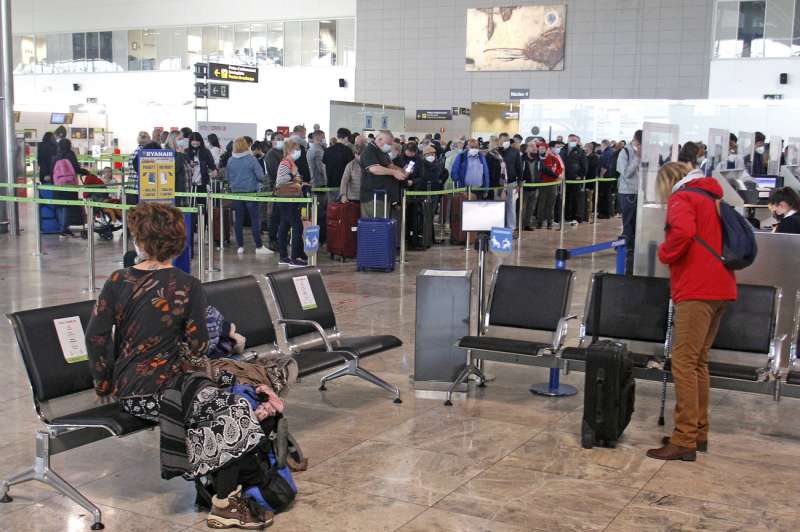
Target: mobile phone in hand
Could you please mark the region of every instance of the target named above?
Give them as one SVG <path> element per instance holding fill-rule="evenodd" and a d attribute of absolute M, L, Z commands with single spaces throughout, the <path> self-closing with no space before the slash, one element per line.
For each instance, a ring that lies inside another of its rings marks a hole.
<path fill-rule="evenodd" d="M 415 161 L 409 161 L 403 169 L 406 174 L 408 174 L 412 173 L 415 167 Z"/>

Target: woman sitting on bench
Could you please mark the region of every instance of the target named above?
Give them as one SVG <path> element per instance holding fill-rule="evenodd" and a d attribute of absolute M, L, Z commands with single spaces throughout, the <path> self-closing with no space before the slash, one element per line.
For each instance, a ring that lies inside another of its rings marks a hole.
<path fill-rule="evenodd" d="M 208 335 L 206 324 L 207 303 L 200 281 L 172 266 L 171 261 L 182 252 L 185 244 L 185 228 L 182 214 L 171 205 L 144 202 L 130 212 L 129 225 L 138 254 L 145 259 L 134 266 L 114 272 L 103 287 L 86 332 L 87 346 L 97 395 L 101 403 L 116 397 L 125 413 L 160 423 L 162 478 L 171 478 L 180 475 L 191 478 L 212 474 L 217 492 L 207 521 L 212 528 L 263 528 L 272 523 L 272 516 L 250 508 L 238 483 L 237 460 L 257 447 L 265 435 L 250 404 L 243 398 L 220 387 L 206 376 Z"/>

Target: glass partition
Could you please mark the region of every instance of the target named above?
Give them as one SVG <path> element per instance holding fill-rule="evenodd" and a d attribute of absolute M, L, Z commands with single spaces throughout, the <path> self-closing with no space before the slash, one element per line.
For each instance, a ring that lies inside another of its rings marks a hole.
<path fill-rule="evenodd" d="M 768 174 L 771 175 L 777 175 L 780 173 L 781 161 L 783 150 L 783 137 L 776 135 L 771 135 L 769 138 L 769 161 L 767 166 Z"/>
<path fill-rule="evenodd" d="M 668 161 L 677 161 L 679 130 L 678 125 L 645 122 L 642 128 L 643 132 L 641 150 L 641 161 L 639 171 L 639 189 L 637 199 L 636 233 L 634 255 L 634 274 L 639 275 L 668 277 L 668 270 L 657 260 L 657 247 L 662 240 L 666 213 L 666 206 L 657 189 L 657 175 L 660 167 Z"/>
<path fill-rule="evenodd" d="M 754 133 L 748 132 L 740 131 L 738 135 L 737 153 L 743 160 L 746 169 L 748 173 L 752 173 L 752 159 L 754 152 Z"/>
<path fill-rule="evenodd" d="M 264 66 L 312 66 L 355 65 L 355 19 L 332 19 L 299 21 L 226 24 L 215 24 L 199 27 L 175 27 L 13 36 L 12 57 L 15 74 L 140 71 L 144 70 L 177 71 L 189 68 L 198 61 L 215 61 Z"/>
<path fill-rule="evenodd" d="M 714 170 L 718 168 L 722 162 L 727 160 L 727 155 L 729 151 L 729 131 L 724 129 L 710 128 L 709 132 L 706 157 L 707 157 L 707 162 L 704 169 L 706 175 L 710 176 Z"/>

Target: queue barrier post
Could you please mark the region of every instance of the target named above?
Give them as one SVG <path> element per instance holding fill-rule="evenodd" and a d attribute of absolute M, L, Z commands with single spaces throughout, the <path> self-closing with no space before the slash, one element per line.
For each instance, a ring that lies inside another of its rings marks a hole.
<path fill-rule="evenodd" d="M 521 236 L 523 233 L 524 228 L 523 221 L 525 209 L 524 202 L 524 190 L 523 185 L 521 182 L 518 187 L 519 203 L 519 211 L 517 214 L 518 230 L 518 234 Z"/>
<path fill-rule="evenodd" d="M 128 224 L 127 220 L 128 216 L 127 209 L 127 191 L 124 182 L 121 185 L 121 193 L 122 215 L 122 238 L 123 256 L 128 250 Z"/>
<path fill-rule="evenodd" d="M 208 255 L 207 260 L 208 262 L 206 270 L 209 273 L 220 271 L 214 267 L 214 223 L 215 213 L 213 196 L 210 188 L 211 184 L 210 183 L 206 190 L 206 206 L 208 214 L 207 216 L 208 226 L 207 225 L 208 237 L 207 245 Z M 220 237 L 222 237 L 222 233 L 220 231 Z"/>
<path fill-rule="evenodd" d="M 318 196 L 312 192 L 311 219 L 311 226 L 317 226 L 318 222 Z M 309 258 L 308 263 L 313 266 L 317 265 L 318 250 L 317 252 L 312 254 Z"/>
<path fill-rule="evenodd" d="M 465 236 L 465 242 L 466 240 L 465 249 L 467 251 L 469 251 L 470 247 L 470 233 L 466 231 Z M 467 195 L 466 199 L 467 201 L 471 199 L 472 195 L 471 187 L 467 185 Z M 463 229 L 463 214 L 462 216 L 461 224 L 462 226 L 462 231 Z M 463 208 L 462 211 L 463 213 Z"/>
<path fill-rule="evenodd" d="M 566 222 L 565 224 L 566 195 L 566 179 L 562 178 L 561 183 L 561 210 L 559 218 L 559 231 L 560 231 L 562 246 L 563 244 L 563 240 Z"/>
<path fill-rule="evenodd" d="M 197 242 L 197 251 L 198 275 L 203 282 L 206 278 L 205 264 L 204 262 L 205 254 L 205 243 L 206 219 L 203 205 L 198 205 Z"/>
<path fill-rule="evenodd" d="M 40 210 L 38 202 L 40 198 L 39 189 L 39 185 L 37 181 L 34 181 L 33 186 L 33 196 L 34 202 L 33 206 L 34 216 L 34 226 L 36 233 L 36 240 L 35 238 L 36 247 L 32 255 L 38 257 L 46 254 L 42 251 L 41 230 L 41 225 Z"/>
<path fill-rule="evenodd" d="M 555 265 L 556 269 L 566 269 L 568 260 L 575 257 L 608 250 L 614 250 L 616 255 L 616 265 L 617 273 L 624 273 L 626 249 L 625 239 L 618 240 L 601 243 L 570 249 L 566 249 L 562 248 L 555 251 Z M 530 387 L 530 391 L 535 394 L 556 397 L 568 396 L 576 394 L 577 390 L 573 386 L 560 383 L 560 368 L 556 367 L 550 369 L 549 379 L 548 383 L 544 383 L 536 384 Z"/>
<path fill-rule="evenodd" d="M 224 249 L 226 232 L 225 231 L 225 213 L 223 205 L 223 199 L 219 197 L 219 232 L 220 236 L 219 251 L 219 266 L 218 270 L 220 273 L 224 273 Z M 222 182 L 217 181 L 213 181 L 215 190 L 216 188 L 219 193 L 222 193 Z"/>
<path fill-rule="evenodd" d="M 97 291 L 95 280 L 96 273 L 95 262 L 94 235 L 94 208 L 88 201 L 84 200 L 86 210 L 87 222 L 87 256 L 89 268 L 89 287 L 83 291 L 93 294 Z"/>
<path fill-rule="evenodd" d="M 404 191 L 400 191 L 402 195 L 401 200 L 401 215 L 400 238 L 400 264 L 406 264 L 406 242 L 407 212 L 407 197 Z"/>

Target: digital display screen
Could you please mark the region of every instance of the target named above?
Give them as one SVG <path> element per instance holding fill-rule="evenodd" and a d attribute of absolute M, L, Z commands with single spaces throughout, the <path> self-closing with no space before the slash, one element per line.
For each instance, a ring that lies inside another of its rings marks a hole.
<path fill-rule="evenodd" d="M 463 201 L 462 222 L 462 231 L 490 231 L 495 227 L 505 227 L 505 201 Z"/>
<path fill-rule="evenodd" d="M 759 188 L 777 188 L 777 177 L 754 177 L 753 180 Z"/>
<path fill-rule="evenodd" d="M 72 124 L 73 118 L 73 113 L 51 113 L 50 122 L 52 124 Z"/>

